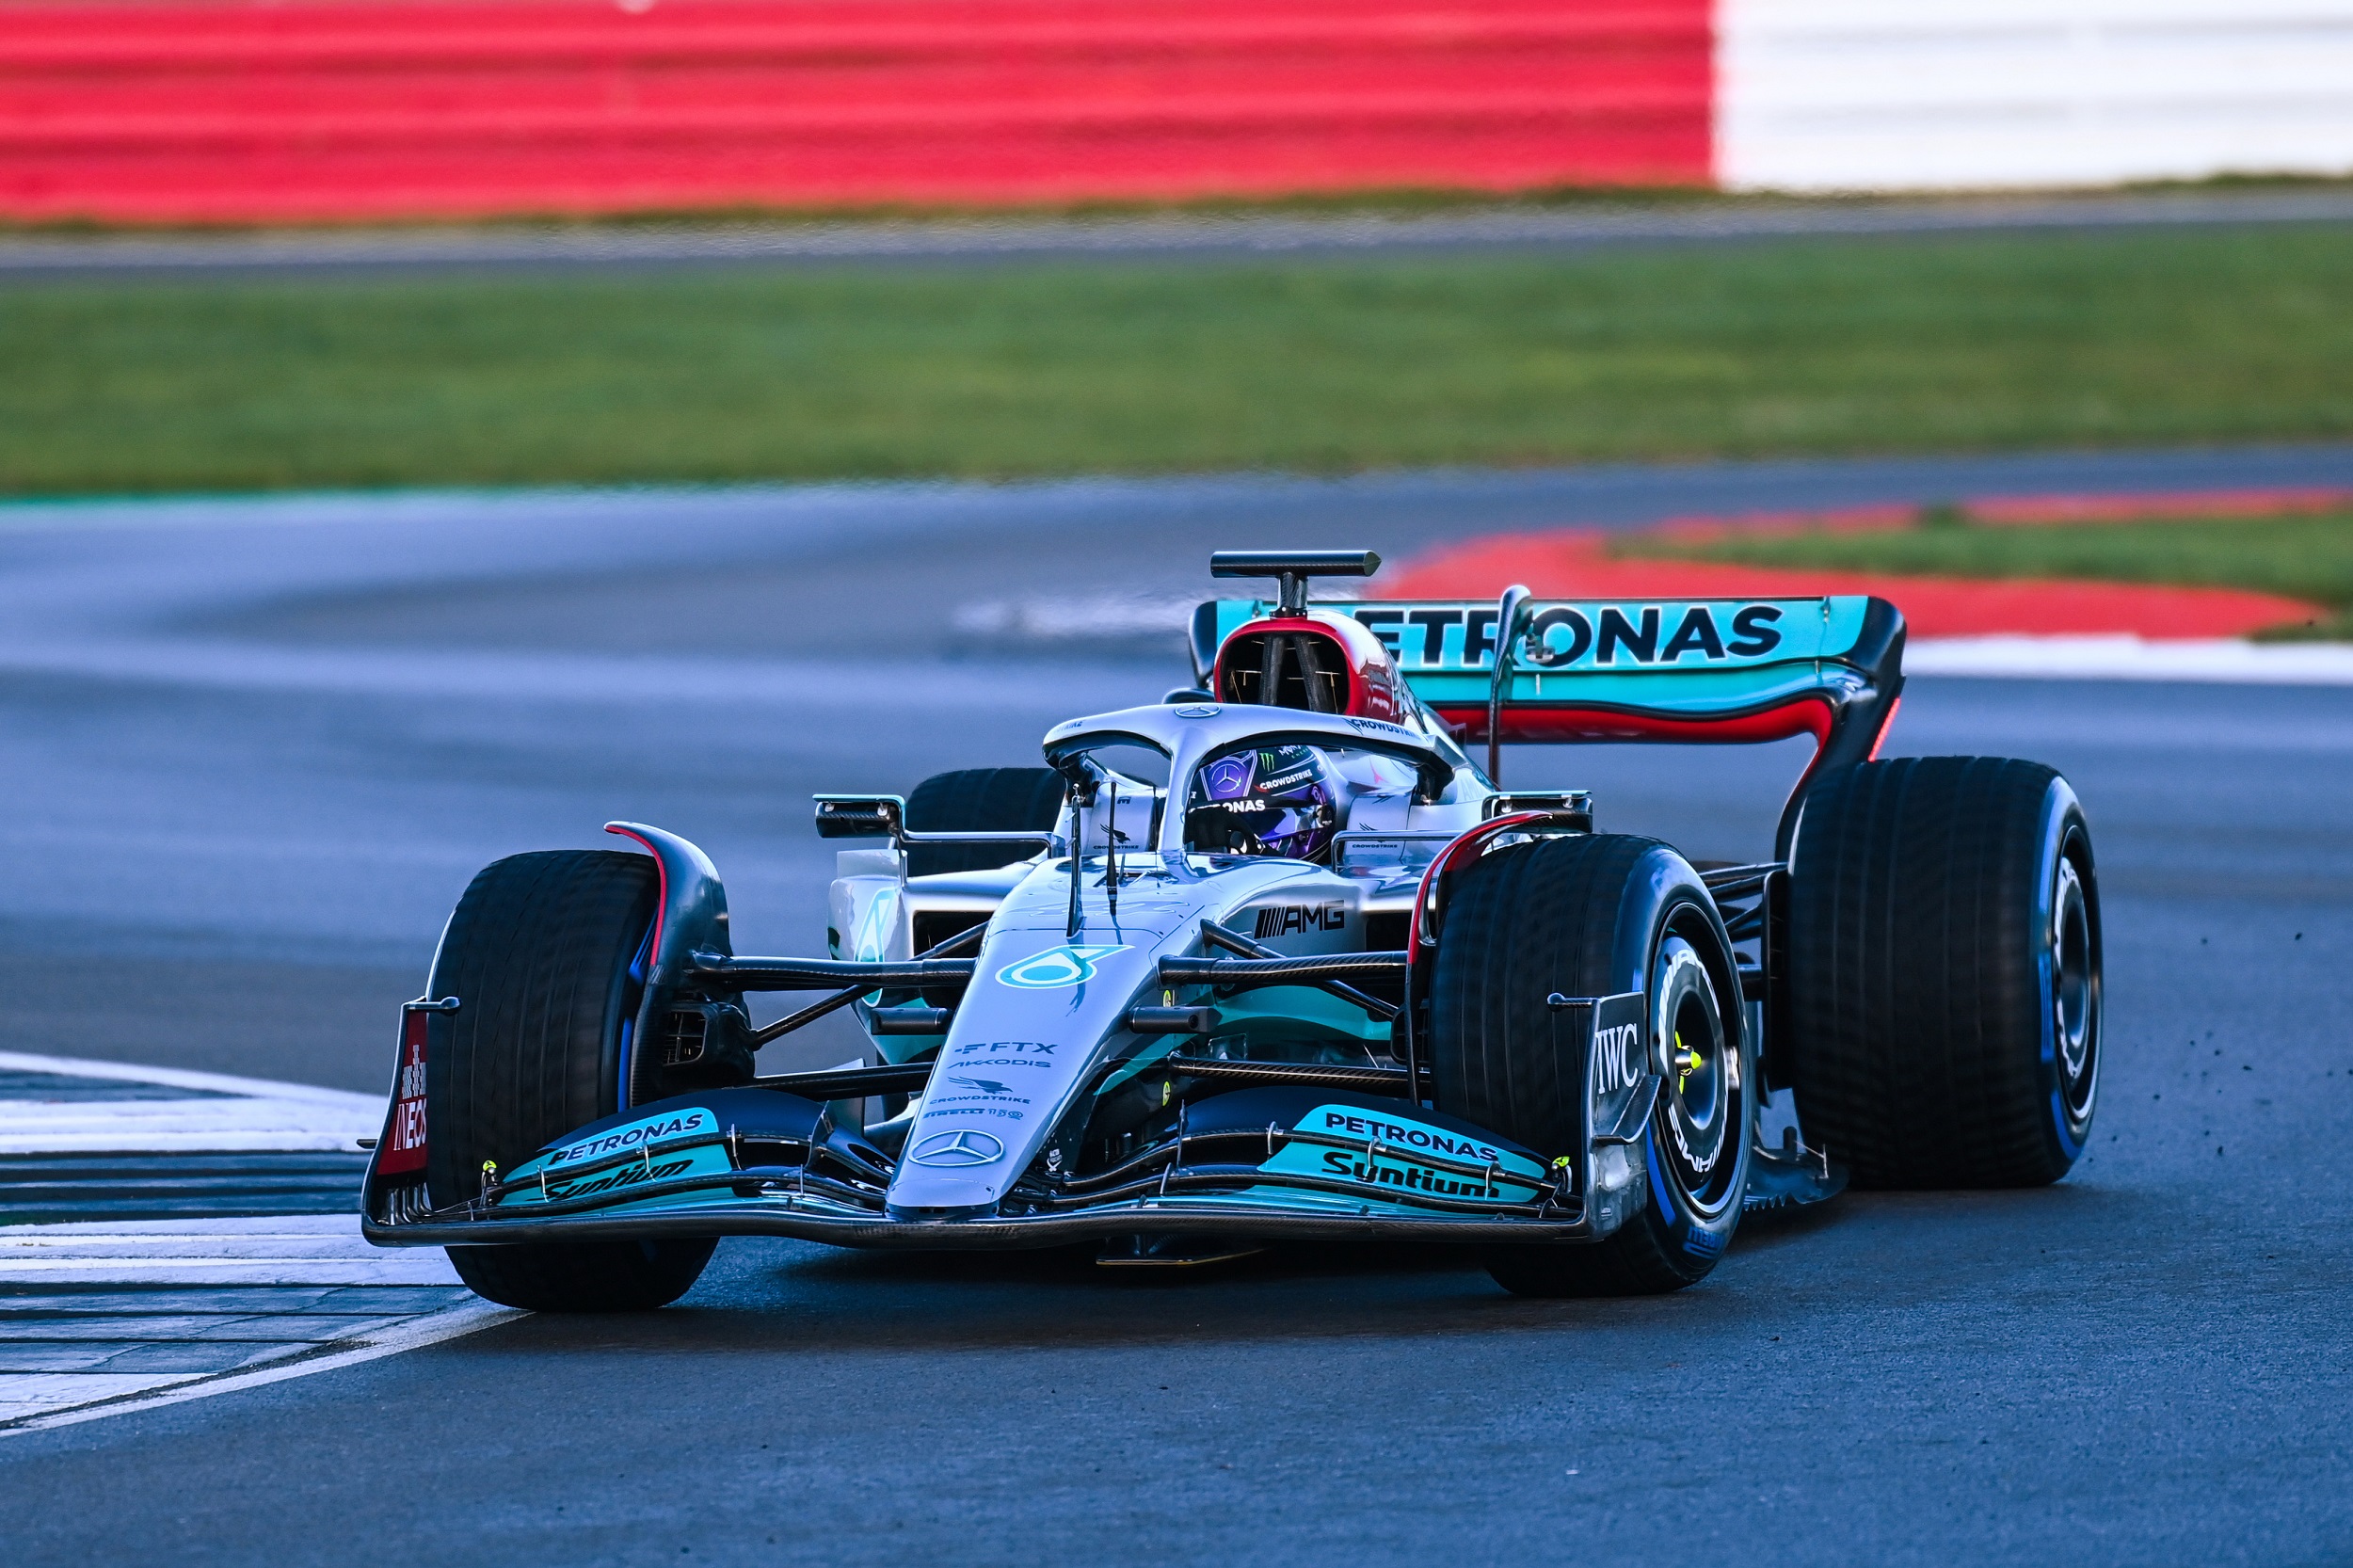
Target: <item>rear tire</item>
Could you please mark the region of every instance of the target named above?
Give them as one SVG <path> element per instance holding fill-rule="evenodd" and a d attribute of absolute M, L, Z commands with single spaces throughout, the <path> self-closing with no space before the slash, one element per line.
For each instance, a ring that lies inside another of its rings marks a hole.
<path fill-rule="evenodd" d="M 920 832 L 1034 831 L 1053 828 L 1064 798 L 1062 777 L 1049 768 L 963 769 L 934 776 L 920 783 L 907 800 L 904 822 L 908 830 Z M 1035 846 L 979 845 L 911 845 L 907 851 L 910 876 L 992 870 L 1024 858 Z"/>
<path fill-rule="evenodd" d="M 485 1161 L 509 1171 L 553 1139 L 618 1110 L 641 983 L 633 973 L 654 917 L 660 877 L 651 858 L 623 851 L 558 851 L 510 856 L 478 872 L 453 913 L 435 962 L 429 994 L 459 999 L 446 1047 L 427 1060 L 428 1183 L 435 1207 L 464 1201 L 481 1191 Z M 658 1307 L 685 1293 L 709 1260 L 716 1241 L 701 1239 L 640 1242 L 472 1245 L 448 1248 L 453 1267 L 474 1292 L 503 1304 L 544 1311 L 622 1311 Z"/>
<path fill-rule="evenodd" d="M 2101 1041 L 2101 919 L 2088 825 L 2067 781 L 2044 765 L 2005 759 L 1916 758 L 1861 764 L 1825 779 L 1807 795 L 1793 854 L 1789 926 L 1794 1089 L 1807 1139 L 1847 1163 L 1857 1188 L 1939 1189 L 2032 1186 L 2058 1180 L 2085 1147 L 2095 1105 Z"/>
<path fill-rule="evenodd" d="M 1550 1157 L 1577 1154 L 1583 1132 L 1583 1038 L 1566 1024 L 1579 1015 L 1549 1006 L 1550 995 L 1600 996 L 1641 990 L 1649 998 L 1648 1069 L 1667 1078 L 1649 1128 L 1629 1153 L 1644 1172 L 1648 1196 L 1616 1232 L 1597 1244 L 1493 1246 L 1484 1259 L 1496 1281 L 1516 1293 L 1540 1296 L 1608 1296 L 1661 1293 L 1693 1284 L 1710 1272 L 1738 1224 L 1753 1139 L 1752 1046 L 1744 1037 L 1730 942 L 1699 875 L 1668 845 L 1629 836 L 1552 837 L 1495 851 L 1458 872 L 1445 914 L 1433 983 L 1431 1052 L 1437 1105 Z M 1688 1054 L 1682 1071 L 1671 1070 L 1678 1043 Z"/>

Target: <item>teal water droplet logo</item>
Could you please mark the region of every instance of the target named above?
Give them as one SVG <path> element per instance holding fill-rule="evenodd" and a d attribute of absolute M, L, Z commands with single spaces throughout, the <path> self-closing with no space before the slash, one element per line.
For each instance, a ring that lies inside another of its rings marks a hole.
<path fill-rule="evenodd" d="M 1095 977 L 1097 960 L 1127 950 L 1127 946 L 1062 945 L 1000 969 L 997 978 L 1002 984 L 1017 988 L 1035 990 L 1061 989 L 1081 984 Z"/>

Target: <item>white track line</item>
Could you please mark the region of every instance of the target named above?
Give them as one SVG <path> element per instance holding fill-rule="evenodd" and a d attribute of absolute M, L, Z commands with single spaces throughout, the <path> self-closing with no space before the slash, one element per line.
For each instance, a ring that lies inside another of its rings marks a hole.
<path fill-rule="evenodd" d="M 0 1051 L 0 1069 L 201 1091 L 227 1097 L 45 1102 L 32 1099 L 0 1099 L 0 1153 L 149 1152 L 354 1151 L 359 1139 L 380 1133 L 386 1102 L 379 1097 L 312 1086 L 209 1073 L 24 1053 Z"/>
<path fill-rule="evenodd" d="M 360 1238 L 357 1214 L 104 1221 L 0 1226 L 0 1356 L 12 1354 L 16 1370 L 0 1373 L 0 1432 L 37 1430 L 195 1400 L 329 1370 L 448 1339 L 520 1315 L 462 1295 L 462 1285 L 440 1249 L 377 1249 Z M 250 1078 L 1 1051 L 0 1069 L 203 1092 L 207 1097 L 96 1100 L 0 1099 L 0 1153 L 348 1150 L 381 1128 L 385 1102 L 374 1096 Z M 434 1312 L 369 1311 L 312 1313 L 322 1354 L 302 1343 L 311 1325 L 246 1306 L 157 1315 L 76 1308 L 109 1286 L 171 1302 L 185 1292 L 253 1292 L 272 1288 L 424 1289 L 458 1304 Z M 240 1321 L 274 1364 L 247 1370 L 186 1371 L 164 1364 L 150 1371 L 74 1370 L 72 1346 L 89 1344 L 98 1368 L 116 1356 L 106 1346 L 220 1348 L 242 1338 Z"/>
<path fill-rule="evenodd" d="M 380 1113 L 385 1102 L 379 1097 L 307 1084 L 111 1061 L 0 1050 L 0 1069 L 57 1074 L 70 1077 L 157 1084 L 184 1089 L 207 1090 L 228 1095 L 274 1097 L 343 1107 L 372 1106 Z"/>
<path fill-rule="evenodd" d="M 18 1419 L 60 1407 L 80 1407 L 105 1400 L 162 1390 L 199 1380 L 202 1373 L 169 1374 L 34 1373 L 0 1376 L 0 1420 Z"/>
<path fill-rule="evenodd" d="M 113 1285 L 180 1289 L 281 1286 L 456 1288 L 460 1283 L 440 1249 L 376 1249 L 360 1238 L 357 1216 L 329 1215 L 181 1221 L 97 1222 L 0 1227 L 0 1286 L 81 1288 Z M 449 1338 L 520 1315 L 470 1299 L 440 1312 L 379 1316 L 334 1325 L 347 1348 L 249 1371 L 222 1373 L 29 1371 L 0 1376 L 0 1422 L 18 1422 L 0 1431 L 24 1431 L 153 1407 L 331 1369 Z M 71 1306 L 73 1295 L 9 1297 L 14 1304 Z M 80 1340 L 68 1322 L 61 1336 Z"/>
<path fill-rule="evenodd" d="M 157 1390 L 143 1396 L 110 1396 L 110 1402 L 86 1403 L 47 1416 L 36 1416 L 1 1430 L 0 1435 L 48 1429 L 156 1408 L 328 1371 L 458 1337 L 523 1316 L 521 1312 L 477 1301 L 424 1317 L 404 1320 L 399 1326 L 354 1348 L 279 1367 L 211 1378 L 187 1385 L 155 1387 L 160 1384 L 189 1383 L 185 1378 L 140 1379 Z M 8 1384 L 79 1374 L 35 1374 L 33 1379 L 0 1379 L 0 1402 L 9 1399 Z M 5 1403 L 0 1403 L 0 1421 L 9 1418 Z M 28 1387 L 25 1394 L 37 1396 L 38 1388 Z"/>

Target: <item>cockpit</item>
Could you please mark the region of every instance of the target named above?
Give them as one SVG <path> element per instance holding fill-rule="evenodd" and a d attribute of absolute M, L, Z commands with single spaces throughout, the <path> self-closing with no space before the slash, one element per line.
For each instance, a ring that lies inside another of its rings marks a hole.
<path fill-rule="evenodd" d="M 1333 865 L 1337 844 L 1353 828 L 1393 833 L 1407 830 L 1419 777 L 1417 768 L 1401 758 L 1344 744 L 1319 744 L 1296 736 L 1274 735 L 1240 741 L 1209 752 L 1172 792 L 1170 755 L 1138 740 L 1120 739 L 1069 753 L 1064 765 L 1094 776 L 1094 804 L 1082 813 L 1084 854 L 1100 854 L 1116 842 L 1123 854 L 1151 851 L 1159 842 L 1172 793 L 1181 804 L 1180 850 L 1194 855 L 1273 856 Z M 1428 829 L 1443 834 L 1453 829 L 1433 823 Z"/>

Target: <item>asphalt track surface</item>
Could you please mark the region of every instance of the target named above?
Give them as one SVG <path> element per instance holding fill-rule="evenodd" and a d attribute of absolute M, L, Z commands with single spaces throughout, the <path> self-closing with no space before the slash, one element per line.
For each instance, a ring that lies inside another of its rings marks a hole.
<path fill-rule="evenodd" d="M 1480 207 L 1426 212 L 1176 213 L 1133 216 L 975 217 L 936 219 L 395 228 L 0 238 L 0 281 L 235 273 L 583 268 L 900 264 L 965 265 L 1045 258 L 1168 260 L 1397 252 L 1571 251 L 1626 246 L 1713 245 L 1806 235 L 1860 236 L 2004 231 L 2067 231 L 2353 221 L 2353 190 L 2336 184 L 2265 189 L 1813 200 L 1770 198 Z"/>
<path fill-rule="evenodd" d="M 2062 767 L 2090 809 L 2108 918 L 2109 1050 L 2094 1151 L 2062 1185 L 2021 1193 L 1854 1194 L 1806 1219 L 1749 1225 L 1710 1281 L 1671 1298 L 1592 1304 L 1515 1301 L 1455 1256 L 1289 1249 L 1205 1278 L 1102 1278 L 1082 1257 L 883 1257 L 735 1240 L 680 1307 L 638 1319 L 530 1318 L 406 1354 L 183 1404 L 0 1440 L 10 1563 L 183 1562 L 1191 1561 L 2331 1562 L 2353 1555 L 2353 1196 L 2343 1177 L 2352 1078 L 2353 689 L 1922 680 L 1913 684 L 1891 749 L 2027 755 Z M 1391 552 L 1502 526 L 2000 491 L 2344 483 L 2353 453 L 2344 450 L 1185 484 L 446 496 L 11 509 L 0 514 L 0 752 L 11 788 L 0 826 L 0 1047 L 381 1089 L 396 1002 L 413 992 L 444 909 L 481 862 L 516 849 L 595 843 L 608 816 L 661 822 L 703 842 L 726 872 L 744 947 L 814 951 L 828 857 L 807 825 L 810 790 L 903 788 L 936 768 L 1027 760 L 1049 721 L 1152 696 L 1184 674 L 1173 646 L 1101 609 L 1203 590 L 1212 545 L 1365 543 Z M 1661 832 L 1701 856 L 1756 853 L 1797 759 L 1787 749 L 1513 754 L 1510 781 L 1593 786 L 1604 829 Z M 776 1067 L 840 1060 L 840 1038 L 804 1042 Z"/>

